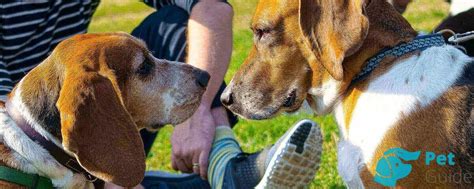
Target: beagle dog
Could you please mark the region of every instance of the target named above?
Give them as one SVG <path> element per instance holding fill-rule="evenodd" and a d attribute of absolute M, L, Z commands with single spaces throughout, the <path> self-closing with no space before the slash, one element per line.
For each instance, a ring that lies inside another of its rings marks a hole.
<path fill-rule="evenodd" d="M 403 17 L 385 0 L 286 0 L 280 1 L 260 0 L 253 18 L 251 27 L 254 33 L 254 45 L 247 59 L 233 78 L 221 97 L 223 104 L 232 111 L 247 119 L 268 119 L 282 112 L 292 112 L 298 110 L 306 99 L 314 111 L 319 115 L 333 112 L 339 126 L 340 140 L 338 147 L 338 172 L 349 188 L 380 188 L 384 186 L 374 181 L 377 163 L 388 149 L 397 148 L 412 152 L 420 151 L 421 155 L 418 160 L 410 161 L 412 168 L 411 173 L 397 182 L 397 187 L 406 188 L 472 188 L 474 184 L 472 174 L 474 174 L 474 65 L 473 60 L 453 46 L 445 44 L 445 40 L 439 34 L 417 38 L 417 33 Z M 432 157 L 425 156 L 429 152 L 447 155 L 454 154 L 454 165 L 446 165 L 424 162 Z M 472 180 L 458 182 L 451 180 L 457 173 Z"/>
<path fill-rule="evenodd" d="M 188 65 L 154 58 L 143 42 L 125 33 L 112 33 L 108 34 L 91 34 L 77 35 L 62 42 L 56 47 L 49 57 L 31 71 L 17 84 L 9 95 L 6 106 L 0 106 L 0 166 L 24 174 L 37 175 L 51 180 L 53 188 L 95 188 L 92 182 L 95 178 L 130 188 L 140 183 L 144 176 L 145 168 L 145 156 L 141 139 L 138 132 L 140 128 L 156 129 L 166 124 L 177 124 L 191 116 L 199 104 L 201 96 L 204 92 L 210 74 Z M 0 188 L 27 188 L 12 182 L 0 179 Z M 72 157 L 66 163 L 59 161 L 65 157 L 57 157 L 57 153 Z M 70 162 L 79 164 L 74 166 Z"/>

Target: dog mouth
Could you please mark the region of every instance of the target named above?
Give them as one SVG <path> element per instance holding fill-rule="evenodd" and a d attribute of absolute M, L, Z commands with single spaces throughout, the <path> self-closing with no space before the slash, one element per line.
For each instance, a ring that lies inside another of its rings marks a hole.
<path fill-rule="evenodd" d="M 290 92 L 284 101 L 285 102 L 281 105 L 286 108 L 290 108 L 293 107 L 296 101 L 296 90 L 292 90 L 292 92 Z"/>
<path fill-rule="evenodd" d="M 160 129 L 168 125 L 175 125 L 179 124 L 183 122 L 187 119 L 192 116 L 197 109 L 200 103 L 200 99 L 201 95 L 197 95 L 199 96 L 182 98 L 175 102 L 176 104 L 172 105 L 174 106 L 168 110 L 163 110 L 161 111 L 166 112 L 164 116 L 155 117 L 148 126 L 147 128 L 152 131 L 155 131 Z M 204 92 L 198 92 L 201 94 Z"/>
<path fill-rule="evenodd" d="M 284 100 L 282 106 L 281 104 L 281 109 L 288 113 L 292 113 L 298 111 L 300 108 L 304 100 L 300 100 L 298 95 L 304 95 L 300 93 L 295 89 L 293 89 L 286 97 Z"/>
<path fill-rule="evenodd" d="M 266 107 L 259 111 L 251 113 L 247 113 L 249 118 L 255 120 L 259 120 L 268 119 L 275 116 L 281 112 L 286 112 L 291 113 L 297 111 L 301 105 L 300 104 L 298 100 L 298 94 L 296 89 L 294 89 L 281 101 L 280 102 L 281 104 L 279 105 Z"/>

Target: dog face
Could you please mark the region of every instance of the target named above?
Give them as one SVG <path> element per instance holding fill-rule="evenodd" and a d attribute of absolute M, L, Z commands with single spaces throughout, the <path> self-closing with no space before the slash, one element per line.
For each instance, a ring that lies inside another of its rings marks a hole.
<path fill-rule="evenodd" d="M 245 62 L 235 76 L 221 97 L 222 102 L 232 111 L 244 117 L 252 119 L 265 119 L 283 111 L 291 112 L 298 109 L 307 97 L 308 92 L 312 90 L 321 97 L 314 100 L 312 98 L 308 99 L 313 109 L 323 112 L 330 108 L 330 103 L 326 103 L 328 97 L 322 97 L 329 90 L 336 90 L 335 87 L 328 87 L 328 83 L 334 83 L 343 79 L 342 62 L 345 56 L 353 54 L 360 46 L 368 31 L 368 20 L 363 14 L 363 3 L 359 0 L 340 1 L 292 0 L 279 1 L 269 0 L 260 0 L 252 22 L 252 28 L 254 32 L 254 46 Z M 337 95 L 337 91 L 333 91 L 333 96 Z M 333 102 L 336 97 L 330 97 Z"/>
<path fill-rule="evenodd" d="M 254 33 L 254 43 L 253 48 L 245 62 L 237 73 L 224 93 L 222 97 L 222 102 L 231 110 L 247 118 L 254 119 L 262 119 L 270 117 L 280 111 L 292 111 L 297 109 L 303 101 L 305 97 L 306 89 L 310 88 L 311 69 L 298 43 L 301 43 L 301 33 L 298 28 L 298 6 L 293 3 L 282 1 L 266 1 L 264 0 L 259 2 L 251 26 Z"/>
<path fill-rule="evenodd" d="M 51 115 L 49 119 L 53 123 L 60 122 L 60 132 L 57 137 L 62 139 L 63 149 L 74 154 L 79 162 L 88 172 L 105 181 L 127 187 L 131 187 L 140 183 L 144 176 L 145 166 L 145 156 L 138 130 L 144 127 L 154 129 L 166 124 L 177 124 L 191 116 L 198 106 L 209 77 L 207 73 L 185 64 L 171 62 L 154 58 L 143 43 L 127 34 L 117 33 L 113 34 L 92 34 L 78 35 L 60 43 L 48 58 L 29 73 L 13 91 L 19 93 L 22 100 L 32 112 L 48 110 L 41 115 Z"/>
<path fill-rule="evenodd" d="M 81 35 L 65 41 L 57 47 L 63 51 L 56 53 L 62 56 L 73 56 L 90 58 L 88 65 L 81 65 L 85 67 L 90 66 L 88 69 L 94 69 L 104 76 L 108 77 L 114 86 L 114 91 L 120 94 L 120 99 L 128 111 L 139 128 L 156 129 L 167 124 L 177 124 L 182 122 L 192 115 L 200 103 L 200 99 L 205 90 L 209 76 L 206 72 L 202 71 L 187 64 L 158 59 L 154 57 L 147 49 L 144 43 L 126 34 L 113 34 L 109 35 Z"/>
<path fill-rule="evenodd" d="M 131 114 L 138 126 L 144 126 L 149 129 L 157 129 L 167 124 L 177 124 L 183 122 L 192 115 L 199 105 L 201 97 L 204 92 L 210 76 L 205 72 L 184 63 L 166 61 L 154 58 L 148 51 L 136 54 L 132 68 L 135 72 L 127 80 L 131 82 L 126 89 L 128 93 L 128 101 L 127 108 Z"/>

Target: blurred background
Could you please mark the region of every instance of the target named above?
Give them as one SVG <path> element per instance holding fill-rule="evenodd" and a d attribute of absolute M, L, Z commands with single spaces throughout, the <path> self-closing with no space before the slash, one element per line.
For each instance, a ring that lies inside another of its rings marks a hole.
<path fill-rule="evenodd" d="M 244 151 L 249 152 L 254 152 L 274 143 L 293 124 L 300 119 L 309 118 L 319 123 L 322 128 L 324 137 L 323 154 L 320 170 L 314 179 L 310 188 L 344 188 L 344 185 L 337 172 L 337 160 L 336 156 L 337 142 L 339 137 L 337 126 L 331 116 L 317 117 L 308 113 L 301 112 L 290 115 L 283 115 L 271 120 L 261 121 L 249 121 L 241 119 L 234 129 Z M 135 0 L 102 0 L 93 18 L 89 28 L 89 33 L 122 31 L 130 33 L 142 20 L 154 10 L 143 3 Z M 230 0 L 235 12 L 233 29 L 234 35 L 234 48 L 230 67 L 225 79 L 228 83 L 233 75 L 245 59 L 252 44 L 252 33 L 249 28 L 252 15 L 258 1 L 256 0 Z M 408 7 L 404 15 L 414 27 L 418 31 L 430 32 L 433 29 L 448 15 L 450 5 L 443 0 L 415 0 Z M 171 147 L 170 142 L 172 127 L 168 126 L 160 131 L 159 136 L 155 142 L 151 153 L 147 160 L 147 170 L 163 170 L 173 172 L 170 162 L 171 156 Z"/>

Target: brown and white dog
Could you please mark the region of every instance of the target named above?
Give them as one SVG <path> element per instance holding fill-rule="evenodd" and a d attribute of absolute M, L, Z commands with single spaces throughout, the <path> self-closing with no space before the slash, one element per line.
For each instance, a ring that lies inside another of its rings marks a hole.
<path fill-rule="evenodd" d="M 15 87 L 9 96 L 9 103 L 36 131 L 77 159 L 81 166 L 91 174 L 102 180 L 129 187 L 139 184 L 144 177 L 145 165 L 145 156 L 138 130 L 142 128 L 157 129 L 160 125 L 180 123 L 190 116 L 197 107 L 209 78 L 208 74 L 189 65 L 155 59 L 147 49 L 144 43 L 123 32 L 112 34 L 88 34 L 75 36 L 60 43 L 48 58 L 25 76 Z M 41 146 L 30 139 L 17 125 L 2 106 L 0 110 L 0 164 L 31 174 L 37 174 L 51 179 L 55 188 L 91 188 L 95 187 L 81 174 L 76 174 L 71 170 L 60 164 Z M 0 188 L 21 188 L 21 186 L 0 180 Z"/>
<path fill-rule="evenodd" d="M 445 45 L 407 54 L 399 58 L 388 56 L 381 63 L 366 79 L 356 83 L 352 83 L 353 78 L 361 71 L 367 60 L 383 49 L 413 40 L 418 34 L 401 15 L 385 0 L 260 0 L 252 21 L 252 29 L 254 33 L 254 45 L 248 57 L 221 97 L 222 102 L 232 111 L 246 118 L 253 119 L 267 119 L 281 112 L 291 112 L 297 110 L 306 99 L 317 114 L 333 112 L 339 126 L 341 140 L 338 145 L 338 170 L 345 183 L 351 188 L 374 188 L 383 187 L 373 181 L 377 162 L 386 150 L 397 147 L 410 151 L 423 151 L 418 161 L 411 162 L 413 170 L 409 176 L 398 181 L 398 186 L 405 188 L 455 188 L 474 187 L 473 182 L 463 182 L 457 183 L 445 181 L 443 176 L 461 172 L 471 177 L 474 172 L 474 124 L 473 98 L 474 94 L 474 67 L 473 60 L 451 45 Z M 425 165 L 425 151 L 446 155 L 451 152 L 455 155 L 455 166 Z"/>

